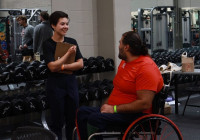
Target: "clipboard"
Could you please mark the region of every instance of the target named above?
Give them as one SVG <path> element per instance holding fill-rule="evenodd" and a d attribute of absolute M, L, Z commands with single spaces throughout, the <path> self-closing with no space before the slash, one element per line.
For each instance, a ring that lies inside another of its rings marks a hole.
<path fill-rule="evenodd" d="M 74 46 L 74 44 L 70 44 L 66 42 L 57 42 L 56 47 L 54 59 L 55 57 L 55 61 L 56 60 L 60 59 L 63 55 L 64 56 L 70 47 Z M 70 55 L 68 59 L 65 64 L 70 64 L 74 62 L 75 62 L 75 53 L 74 55 Z M 66 70 L 64 71 L 60 71 L 60 73 L 72 74 L 74 72 Z"/>

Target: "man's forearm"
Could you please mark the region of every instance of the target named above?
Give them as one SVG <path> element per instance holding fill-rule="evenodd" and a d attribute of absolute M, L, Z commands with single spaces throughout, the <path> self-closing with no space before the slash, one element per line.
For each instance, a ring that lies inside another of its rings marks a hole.
<path fill-rule="evenodd" d="M 126 104 L 117 105 L 117 112 L 120 113 L 138 113 L 150 108 L 152 106 L 148 104 L 141 100 L 136 100 L 136 101 Z"/>

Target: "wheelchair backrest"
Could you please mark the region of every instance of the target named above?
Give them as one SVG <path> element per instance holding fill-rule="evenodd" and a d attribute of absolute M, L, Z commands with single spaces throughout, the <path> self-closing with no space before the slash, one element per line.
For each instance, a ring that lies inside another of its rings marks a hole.
<path fill-rule="evenodd" d="M 163 87 L 163 88 L 160 92 L 155 95 L 152 103 L 152 113 L 155 114 L 159 114 L 163 115 L 164 114 L 164 110 L 165 100 L 167 98 L 168 92 L 168 87 Z"/>

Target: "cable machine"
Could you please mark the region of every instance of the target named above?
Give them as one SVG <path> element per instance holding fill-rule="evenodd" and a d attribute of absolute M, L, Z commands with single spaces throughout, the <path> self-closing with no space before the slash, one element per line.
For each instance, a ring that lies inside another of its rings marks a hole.
<path fill-rule="evenodd" d="M 151 8 L 138 9 L 138 32 L 141 37 L 146 44 L 152 52 L 153 51 L 158 49 L 162 49 L 166 50 L 170 49 L 174 49 L 173 37 L 173 31 L 174 11 L 174 7 L 172 6 L 161 6 L 157 7 Z"/>
<path fill-rule="evenodd" d="M 192 39 L 191 34 L 191 15 L 190 11 L 186 10 L 182 11 L 182 36 L 183 44 L 183 48 L 191 47 L 191 37 Z"/>

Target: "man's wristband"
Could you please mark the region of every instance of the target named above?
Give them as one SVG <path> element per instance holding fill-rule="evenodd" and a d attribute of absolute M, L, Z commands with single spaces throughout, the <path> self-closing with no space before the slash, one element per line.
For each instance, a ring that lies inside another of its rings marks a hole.
<path fill-rule="evenodd" d="M 64 70 L 64 64 L 62 64 L 61 69 L 62 70 Z"/>
<path fill-rule="evenodd" d="M 114 105 L 113 110 L 114 108 L 114 113 L 117 113 L 117 105 Z"/>

